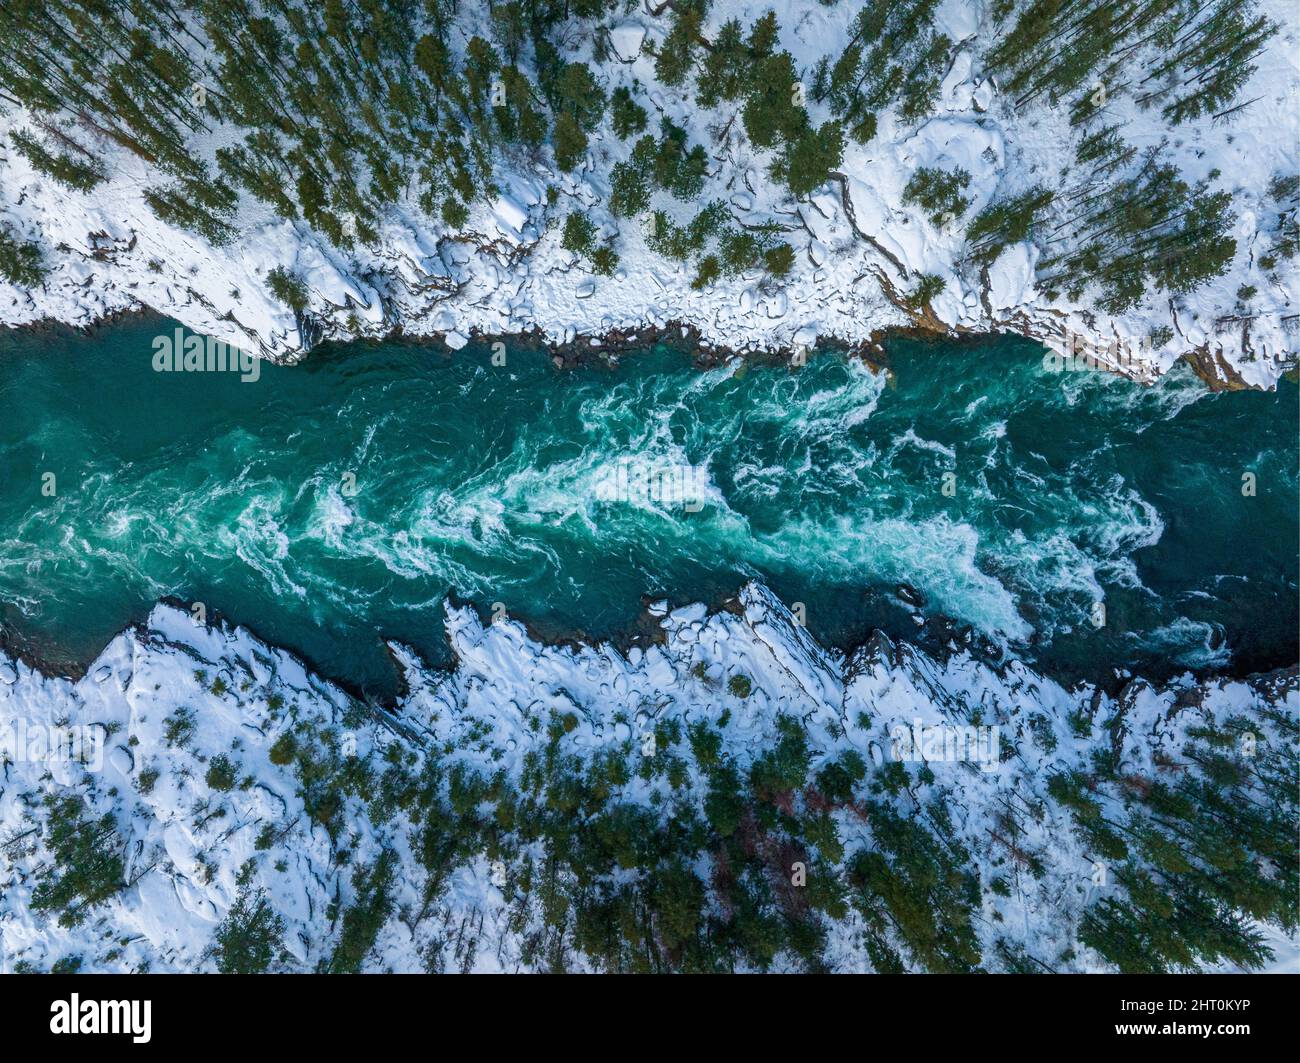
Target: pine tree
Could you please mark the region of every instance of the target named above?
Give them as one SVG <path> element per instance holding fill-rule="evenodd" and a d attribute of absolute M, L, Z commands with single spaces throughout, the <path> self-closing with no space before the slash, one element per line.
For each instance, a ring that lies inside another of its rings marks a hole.
<path fill-rule="evenodd" d="M 9 283 L 19 287 L 32 288 L 40 284 L 45 275 L 40 248 L 35 242 L 24 242 L 14 237 L 8 227 L 0 223 L 0 276 L 4 277 Z"/>
<path fill-rule="evenodd" d="M 89 192 L 106 177 L 101 165 L 91 156 L 76 158 L 66 153 L 50 151 L 33 136 L 22 130 L 16 130 L 9 134 L 15 148 L 40 172 L 77 191 Z"/>
<path fill-rule="evenodd" d="M 903 191 L 902 203 L 919 205 L 936 225 L 942 224 L 945 218 L 952 219 L 960 216 L 966 209 L 969 202 L 963 193 L 971 181 L 970 173 L 961 168 L 945 171 L 935 167 L 920 167 L 910 177 Z"/>
<path fill-rule="evenodd" d="M 773 167 L 773 175 L 784 182 L 792 194 L 798 197 L 806 196 L 826 181 L 830 172 L 840 166 L 843 158 L 844 140 L 840 122 L 833 119 L 815 130 L 809 128 L 788 146 L 783 156 Z"/>
<path fill-rule="evenodd" d="M 579 255 L 589 255 L 594 245 L 595 228 L 584 213 L 574 211 L 567 215 L 565 219 L 561 246 Z"/>
<path fill-rule="evenodd" d="M 750 89 L 742 109 L 742 118 L 747 135 L 758 148 L 770 148 L 798 137 L 807 128 L 808 120 L 805 110 L 795 102 L 797 78 L 793 58 L 787 51 L 769 56 L 758 62 L 754 71 Z"/>
<path fill-rule="evenodd" d="M 282 946 L 281 941 L 285 927 L 283 918 L 275 912 L 264 889 L 253 890 L 245 886 L 240 888 L 234 903 L 217 929 L 210 952 L 220 974 L 258 974 L 266 972 Z"/>
<path fill-rule="evenodd" d="M 104 902 L 126 886 L 123 845 L 111 812 L 94 819 L 87 819 L 83 802 L 77 794 L 48 795 L 42 800 L 46 811 L 45 844 L 52 856 L 51 861 L 40 868 L 31 897 L 31 909 L 37 912 L 59 912 L 58 923 L 65 927 L 77 927 L 87 918 L 90 909 Z"/>
<path fill-rule="evenodd" d="M 701 13 L 693 5 L 676 9 L 672 27 L 659 47 L 655 65 L 656 78 L 665 85 L 672 87 L 680 86 L 685 82 L 692 69 L 695 50 L 698 42 Z"/>
<path fill-rule="evenodd" d="M 582 161 L 588 145 L 588 139 L 576 116 L 565 110 L 556 116 L 553 134 L 553 139 L 557 165 L 564 171 L 573 171 Z"/>
<path fill-rule="evenodd" d="M 644 131 L 647 123 L 647 111 L 636 102 L 628 88 L 620 85 L 613 92 L 611 98 L 611 125 L 616 135 L 621 139 L 625 140 L 629 137 Z"/>
<path fill-rule="evenodd" d="M 1043 186 L 1036 186 L 1014 197 L 991 203 L 979 212 L 966 230 L 966 237 L 974 258 L 986 263 L 995 260 L 1005 247 L 1024 241 L 1031 235 L 1035 221 L 1050 207 L 1054 199 L 1054 194 Z"/>

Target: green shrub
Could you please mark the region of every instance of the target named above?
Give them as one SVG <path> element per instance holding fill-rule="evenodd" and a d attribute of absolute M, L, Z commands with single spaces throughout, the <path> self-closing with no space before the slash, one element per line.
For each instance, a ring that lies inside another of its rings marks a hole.
<path fill-rule="evenodd" d="M 970 183 L 971 178 L 968 172 L 960 168 L 949 171 L 928 167 L 921 167 L 916 170 L 905 186 L 902 198 L 903 204 L 914 204 L 920 206 L 935 225 L 944 224 L 947 214 L 954 218 L 961 215 L 969 204 L 963 193 Z"/>
<path fill-rule="evenodd" d="M 226 754 L 218 754 L 211 759 L 206 774 L 206 782 L 209 788 L 221 792 L 231 791 L 237 783 L 237 766 Z"/>
<path fill-rule="evenodd" d="M 907 305 L 913 309 L 919 311 L 928 305 L 931 301 L 945 289 L 946 283 L 943 278 L 933 274 L 925 274 L 919 280 L 916 287 L 906 298 Z"/>
<path fill-rule="evenodd" d="M 783 242 L 764 251 L 763 258 L 766 269 L 773 276 L 779 278 L 787 276 L 793 267 L 795 255 L 793 247 L 789 244 Z"/>
<path fill-rule="evenodd" d="M 565 218 L 561 246 L 567 250 L 579 255 L 589 255 L 594 244 L 595 228 L 586 215 L 580 212 L 571 212 Z"/>
<path fill-rule="evenodd" d="M 693 290 L 701 290 L 714 284 L 722 272 L 718 256 L 710 254 L 701 259 L 698 265 L 696 277 L 692 280 L 690 285 Z"/>
<path fill-rule="evenodd" d="M 598 248 L 590 254 L 593 270 L 598 275 L 610 276 L 618 269 L 619 257 L 611 246 L 607 245 Z"/>
<path fill-rule="evenodd" d="M 292 762 L 297 752 L 297 744 L 292 732 L 285 731 L 272 745 L 269 752 L 269 760 L 276 765 L 283 766 Z"/>
<path fill-rule="evenodd" d="M 41 260 L 41 252 L 39 246 L 32 242 L 19 242 L 4 225 L 0 223 L 0 275 L 16 287 L 33 288 L 40 284 L 46 273 Z"/>
<path fill-rule="evenodd" d="M 611 99 L 611 124 L 616 135 L 621 139 L 643 132 L 647 123 L 647 112 L 633 98 L 629 88 L 620 86 L 613 91 Z"/>
<path fill-rule="evenodd" d="M 846 751 L 835 760 L 825 765 L 817 775 L 817 786 L 823 795 L 833 802 L 844 804 L 853 800 L 854 786 L 865 778 L 866 768 L 864 760 L 857 751 L 852 749 Z"/>
<path fill-rule="evenodd" d="M 267 272 L 267 282 L 272 294 L 296 313 L 300 313 L 307 308 L 309 300 L 308 292 L 305 283 L 296 275 L 282 267 L 278 266 Z"/>
<path fill-rule="evenodd" d="M 184 748 L 188 745 L 192 738 L 196 727 L 193 710 L 186 707 L 180 707 L 164 719 L 164 726 L 163 737 L 168 746 Z"/>

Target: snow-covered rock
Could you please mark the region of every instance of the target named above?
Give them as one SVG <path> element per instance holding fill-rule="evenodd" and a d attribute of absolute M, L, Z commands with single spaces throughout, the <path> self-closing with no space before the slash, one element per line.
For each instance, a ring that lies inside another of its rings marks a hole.
<path fill-rule="evenodd" d="M 646 28 L 637 22 L 626 21 L 610 28 L 609 33 L 610 45 L 615 55 L 621 62 L 630 63 L 636 60 L 640 55 L 646 35 Z"/>

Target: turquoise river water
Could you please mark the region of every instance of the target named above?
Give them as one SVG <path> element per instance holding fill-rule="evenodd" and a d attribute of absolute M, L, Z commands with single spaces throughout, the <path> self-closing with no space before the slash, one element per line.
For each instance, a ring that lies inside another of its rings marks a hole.
<path fill-rule="evenodd" d="M 1124 669 L 1158 678 L 1183 669 L 1247 672 L 1297 660 L 1297 389 L 1285 381 L 1275 393 L 1213 394 L 1181 367 L 1150 388 L 1093 372 L 1049 372 L 1036 345 L 1007 337 L 959 344 L 892 341 L 889 377 L 834 351 L 817 352 L 802 369 L 773 364 L 695 368 L 687 350 L 658 345 L 624 353 L 616 366 L 557 371 L 546 352 L 511 346 L 501 367 L 485 345 L 455 353 L 402 343 L 324 347 L 298 367 L 262 366 L 255 382 L 231 372 L 155 372 L 152 345 L 173 323 L 139 319 L 83 334 L 0 333 L 0 634 L 11 647 L 73 670 L 161 596 L 197 602 L 305 654 L 327 674 L 383 696 L 395 686 L 382 638 L 409 643 L 435 663 L 445 657 L 441 602 L 450 593 L 527 620 L 542 634 L 627 637 L 649 596 L 717 602 L 754 577 L 803 610 L 815 636 L 846 647 L 875 629 L 937 647 L 958 632 L 987 653 L 1016 655 L 1059 677 L 1102 679 Z"/>

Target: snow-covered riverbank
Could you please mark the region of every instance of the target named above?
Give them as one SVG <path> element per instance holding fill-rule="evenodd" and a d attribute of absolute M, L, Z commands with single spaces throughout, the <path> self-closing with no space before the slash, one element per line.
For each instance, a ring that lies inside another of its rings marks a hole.
<path fill-rule="evenodd" d="M 497 192 L 454 232 L 407 203 L 385 218 L 377 245 L 342 253 L 303 223 L 282 220 L 245 193 L 240 200 L 235 239 L 223 247 L 159 221 L 141 197 L 151 175 L 141 160 L 104 141 L 107 181 L 88 193 L 73 192 L 36 172 L 8 140 L 8 131 L 31 125 L 25 111 L 0 115 L 0 220 L 45 249 L 48 277 L 31 291 L 0 282 L 0 323 L 18 326 L 47 318 L 82 326 L 119 311 L 147 306 L 203 332 L 281 360 L 294 360 L 322 338 L 403 334 L 440 337 L 455 349 L 471 336 L 539 331 L 554 343 L 679 323 L 697 329 L 706 342 L 735 350 L 798 348 L 828 337 L 863 344 L 884 328 L 916 323 L 938 331 L 1016 330 L 1064 351 L 1079 336 L 1086 351 L 1140 379 L 1162 371 L 1182 356 L 1194 353 L 1206 378 L 1267 387 L 1295 361 L 1298 278 L 1295 259 L 1283 257 L 1266 271 L 1258 261 L 1276 244 L 1279 210 L 1269 183 L 1297 169 L 1297 28 L 1290 5 L 1270 0 L 1261 9 L 1282 24 L 1239 96 L 1250 105 L 1223 121 L 1207 117 L 1170 128 L 1126 93 L 1108 102 L 1106 116 L 1138 150 L 1158 144 L 1185 179 L 1233 192 L 1235 256 L 1227 272 L 1184 296 L 1150 291 L 1135 307 L 1114 315 L 1036 284 L 1034 269 L 1088 186 L 1069 177 L 1075 139 L 1067 107 L 1036 104 L 1018 111 L 980 66 L 993 27 L 979 0 L 945 0 L 935 24 L 954 44 L 934 114 L 907 125 L 886 111 L 871 142 L 847 142 L 842 167 L 807 198 L 795 199 L 768 176 L 769 153 L 753 148 L 729 108 L 700 108 L 687 83 L 680 92 L 656 84 L 648 45 L 664 37 L 668 17 L 639 8 L 599 29 L 608 57 L 600 72 L 610 85 L 648 84 L 653 107 L 708 149 L 708 175 L 698 201 L 721 200 L 742 229 L 774 224 L 795 252 L 793 269 L 781 279 L 750 271 L 695 290 L 690 269 L 650 250 L 642 227 L 610 213 L 609 173 L 631 150 L 602 123 L 576 173 L 559 172 L 539 157 L 502 163 Z M 1047 229 L 1007 248 L 987 267 L 968 260 L 963 226 L 989 203 L 1020 193 L 1043 180 L 1062 188 Z M 782 13 L 781 42 L 804 72 L 841 47 L 852 4 Z M 970 175 L 964 214 L 937 226 L 917 204 L 903 204 L 904 185 L 919 167 L 962 168 Z M 620 263 L 612 276 L 600 276 L 561 243 L 560 222 L 572 211 L 584 212 L 603 239 L 616 237 Z M 298 316 L 271 293 L 267 277 L 276 267 L 290 271 L 307 285 L 308 309 Z M 767 4 L 731 0 L 712 5 L 710 28 L 733 16 L 748 25 Z M 907 299 L 926 275 L 942 279 L 942 289 L 925 304 L 911 307 Z M 231 132 L 220 126 L 194 150 L 209 159 Z M 575 39 L 572 57 L 587 57 L 591 42 Z M 653 205 L 689 217 L 664 199 Z"/>
<path fill-rule="evenodd" d="M 147 624 L 116 637 L 78 682 L 40 674 L 19 661 L 0 660 L 0 720 L 28 734 L 79 733 L 86 765 L 29 758 L 10 748 L 0 778 L 0 970 L 44 969 L 75 956 L 84 970 L 211 969 L 210 944 L 239 897 L 259 894 L 283 923 L 273 967 L 306 970 L 337 957 L 353 911 L 363 909 L 385 852 L 387 906 L 376 914 L 360 962 L 364 969 L 514 969 L 530 965 L 525 943 L 541 915 L 521 899 L 520 861 L 539 852 L 535 842 L 511 855 L 480 853 L 429 868 L 429 833 L 412 795 L 421 780 L 494 778 L 494 794 L 525 781 L 542 756 L 592 765 L 617 755 L 643 767 L 614 787 L 610 801 L 677 818 L 704 799 L 706 757 L 694 740 L 712 727 L 741 775 L 789 739 L 790 720 L 805 739 L 816 784 L 788 798 L 796 808 L 830 808 L 846 867 L 855 852 L 884 844 L 886 807 L 934 830 L 980 887 L 969 925 L 986 967 L 1113 970 L 1077 940 L 1084 911 L 1123 895 L 1119 865 L 1091 849 L 1048 783 L 1111 756 L 1118 786 L 1096 786 L 1105 816 L 1119 820 L 1135 794 L 1187 772 L 1190 737 L 1251 722 L 1252 756 L 1294 758 L 1294 739 L 1274 722 L 1300 708 L 1294 670 L 1249 680 L 1177 681 L 1160 690 L 1135 680 L 1115 699 L 1088 688 L 1069 691 L 1016 663 L 999 672 L 959 652 L 943 663 L 879 636 L 849 656 L 821 648 L 768 591 L 750 585 L 731 611 L 650 608 L 660 635 L 647 649 L 547 647 L 507 618 L 485 626 L 469 608 L 448 607 L 445 630 L 457 663 L 450 672 L 431 670 L 394 645 L 408 690 L 392 712 L 363 704 L 243 630 L 199 626 L 180 608 L 157 606 Z M 53 910 L 48 900 L 59 818 L 86 816 L 121 861 L 110 896 Z M 851 908 L 830 923 L 824 958 L 834 970 L 870 970 L 861 914 Z M 846 802 L 831 801 L 830 764 L 851 764 L 851 751 L 867 771 Z M 1280 969 L 1295 969 L 1296 944 L 1274 929 L 1268 933 Z M 820 849 L 817 858 L 794 851 L 815 879 L 837 862 Z M 951 739 L 978 738 L 954 757 Z"/>

